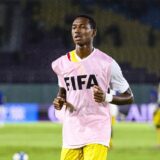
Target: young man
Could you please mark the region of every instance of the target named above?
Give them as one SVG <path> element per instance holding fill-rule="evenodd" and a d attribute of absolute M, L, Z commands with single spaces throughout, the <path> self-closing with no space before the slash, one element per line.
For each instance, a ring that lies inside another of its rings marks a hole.
<path fill-rule="evenodd" d="M 106 160 L 108 148 L 110 142 L 111 128 L 111 120 L 109 112 L 108 103 L 111 103 L 119 105 L 128 104 L 132 103 L 133 99 L 133 96 L 131 91 L 129 85 L 123 76 L 120 68 L 118 64 L 111 57 L 99 50 L 93 47 L 93 41 L 96 34 L 96 24 L 94 20 L 90 17 L 86 15 L 78 15 L 74 20 L 72 26 L 72 34 L 73 40 L 75 44 L 75 50 L 72 51 L 62 56 L 56 60 L 52 63 L 52 67 L 53 71 L 57 74 L 59 85 L 59 91 L 57 97 L 53 102 L 55 109 L 59 110 L 63 107 L 65 107 L 65 111 L 63 119 L 63 146 L 61 154 L 61 160 Z M 119 92 L 118 96 L 106 93 L 110 85 L 114 91 L 115 90 Z"/>

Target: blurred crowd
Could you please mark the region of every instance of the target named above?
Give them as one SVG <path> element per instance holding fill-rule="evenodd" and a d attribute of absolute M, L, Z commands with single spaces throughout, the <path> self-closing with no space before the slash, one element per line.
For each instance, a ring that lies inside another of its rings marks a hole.
<path fill-rule="evenodd" d="M 78 14 L 88 14 L 94 17 L 99 25 L 98 32 L 95 43 L 95 46 L 107 52 L 111 52 L 111 54 L 120 64 L 124 72 L 126 78 L 132 83 L 158 83 L 160 77 L 158 64 L 159 52 L 159 43 L 158 38 L 160 34 L 160 22 L 157 17 L 160 15 L 160 2 L 157 0 L 140 0 L 142 1 L 134 0 L 69 0 L 65 2 L 61 0 L 49 0 L 45 1 L 41 0 L 13 0 L 2 0 L 0 3 L 0 78 L 1 76 L 0 82 L 7 83 L 52 83 L 56 81 L 56 79 L 52 74 L 50 66 L 52 60 L 65 53 L 73 48 L 72 42 L 72 38 L 68 36 L 67 32 L 70 32 L 70 29 L 73 17 Z"/>

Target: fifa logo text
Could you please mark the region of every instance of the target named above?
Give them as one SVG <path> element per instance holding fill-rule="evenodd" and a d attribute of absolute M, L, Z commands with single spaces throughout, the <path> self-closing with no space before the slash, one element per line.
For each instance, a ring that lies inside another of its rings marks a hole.
<path fill-rule="evenodd" d="M 64 78 L 68 92 L 71 88 L 72 86 L 73 90 L 76 90 L 89 89 L 93 86 L 96 85 L 98 85 L 98 83 L 95 75 L 91 74 L 93 75 L 82 75 L 67 77 Z"/>

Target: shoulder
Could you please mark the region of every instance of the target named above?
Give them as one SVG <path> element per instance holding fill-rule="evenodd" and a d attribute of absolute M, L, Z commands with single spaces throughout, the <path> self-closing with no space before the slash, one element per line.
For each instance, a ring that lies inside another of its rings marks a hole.
<path fill-rule="evenodd" d="M 52 60 L 51 66 L 52 70 L 57 74 L 60 72 L 61 72 L 62 69 L 65 64 L 69 61 L 67 57 L 67 54 L 63 55 L 62 56 L 58 58 L 53 61 Z"/>
<path fill-rule="evenodd" d="M 111 67 L 113 71 L 114 70 L 117 71 L 115 70 L 120 71 L 121 71 L 121 69 L 119 65 L 116 61 L 117 60 L 112 59 Z"/>
<path fill-rule="evenodd" d="M 96 57 L 98 58 L 106 61 L 106 60 L 111 63 L 112 63 L 113 59 L 112 57 L 107 54 L 107 53 L 102 51 L 98 49 L 95 49 Z"/>
<path fill-rule="evenodd" d="M 67 52 L 58 58 L 52 61 L 51 65 L 52 63 L 52 65 L 57 64 L 61 64 L 61 66 L 64 62 L 65 63 L 69 62 L 70 56 L 69 58 L 70 54 L 69 53 L 73 51 L 68 51 L 70 52 Z"/>
<path fill-rule="evenodd" d="M 122 70 L 119 64 L 113 59 L 111 65 L 111 75 L 112 77 L 116 77 L 120 78 L 121 77 L 122 79 L 123 75 Z"/>
<path fill-rule="evenodd" d="M 58 58 L 54 60 L 53 60 L 51 64 L 54 65 L 54 64 L 62 62 L 66 57 L 66 55 L 63 55 Z"/>

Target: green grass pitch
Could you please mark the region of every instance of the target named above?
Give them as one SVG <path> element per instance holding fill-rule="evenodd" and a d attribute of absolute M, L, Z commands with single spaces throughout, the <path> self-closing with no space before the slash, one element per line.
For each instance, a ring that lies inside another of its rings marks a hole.
<path fill-rule="evenodd" d="M 0 128 L 0 160 L 12 160 L 12 156 L 15 152 L 22 151 L 27 152 L 30 158 L 29 160 L 59 160 L 62 141 L 61 142 L 62 135 L 61 137 L 61 132 L 62 126 L 59 124 L 48 122 L 41 122 L 37 123 L 15 124 L 5 124 L 5 126 Z M 113 149 L 109 150 L 108 156 L 108 160 L 122 160 L 120 159 L 127 160 L 160 160 L 160 149 L 156 148 L 156 138 L 155 131 L 154 127 L 150 124 L 144 123 L 140 124 L 136 123 L 124 123 L 116 123 L 114 127 Z"/>

